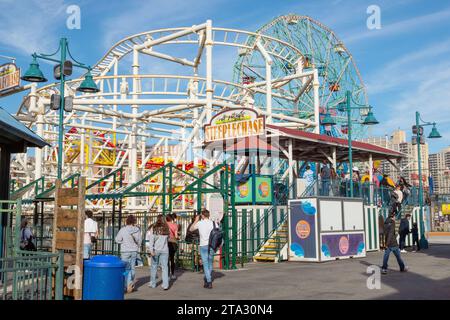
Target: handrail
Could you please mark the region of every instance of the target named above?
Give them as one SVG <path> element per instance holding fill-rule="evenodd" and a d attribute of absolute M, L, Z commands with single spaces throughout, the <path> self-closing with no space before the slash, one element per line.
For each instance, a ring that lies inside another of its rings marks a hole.
<path fill-rule="evenodd" d="M 96 181 L 90 184 L 86 187 L 86 190 L 88 190 L 104 181 L 110 177 L 112 176 L 116 176 L 117 173 L 120 172 L 121 179 L 122 179 L 123 173 L 123 167 L 121 167 L 109 173 L 103 177 Z"/>
<path fill-rule="evenodd" d="M 41 177 L 33 181 L 18 189 L 11 192 L 10 193 L 11 198 L 15 198 L 14 197 L 22 192 L 27 192 L 30 187 L 35 186 L 35 190 L 36 196 L 39 192 L 39 183 L 41 183 L 41 192 L 42 190 L 43 192 L 45 180 L 44 182 L 44 176 Z"/>
<path fill-rule="evenodd" d="M 75 183 L 75 179 L 80 177 L 82 175 L 79 173 L 75 173 L 62 180 L 62 185 L 63 185 L 68 182 L 71 181 L 72 187 L 73 187 Z M 53 186 L 37 195 L 36 194 L 36 198 L 41 198 L 54 190 L 56 186 L 54 184 Z"/>

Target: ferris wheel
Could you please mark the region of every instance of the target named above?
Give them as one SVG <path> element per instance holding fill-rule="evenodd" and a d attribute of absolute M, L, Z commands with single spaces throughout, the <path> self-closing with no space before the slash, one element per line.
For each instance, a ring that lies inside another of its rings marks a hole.
<path fill-rule="evenodd" d="M 344 45 L 329 28 L 309 17 L 291 14 L 278 17 L 262 27 L 257 32 L 283 41 L 294 46 L 302 53 L 301 60 L 302 72 L 317 69 L 320 83 L 319 92 L 320 117 L 321 119 L 328 113 L 334 118 L 337 124 L 333 126 L 320 126 L 320 133 L 338 137 L 346 137 L 348 132 L 347 120 L 347 114 L 345 109 L 346 93 L 350 91 L 352 103 L 363 108 L 351 110 L 352 130 L 352 136 L 356 139 L 362 138 L 368 129 L 360 123 L 367 114 L 369 108 L 366 90 L 358 69 L 351 54 Z M 301 80 L 291 81 L 275 89 L 283 93 L 297 98 L 288 100 L 273 97 L 272 108 L 287 115 L 307 119 L 314 118 L 314 101 L 312 84 L 308 87 Z M 259 81 L 264 81 L 264 59 L 258 51 L 251 51 L 246 54 L 240 54 L 234 67 L 234 81 L 246 84 Z M 289 76 L 298 72 L 298 66 L 279 59 L 274 59 L 272 65 L 272 74 L 277 77 Z M 254 95 L 254 101 L 261 106 L 265 106 L 265 99 L 263 95 Z M 256 37 L 252 37 L 247 40 L 249 44 L 256 41 Z"/>

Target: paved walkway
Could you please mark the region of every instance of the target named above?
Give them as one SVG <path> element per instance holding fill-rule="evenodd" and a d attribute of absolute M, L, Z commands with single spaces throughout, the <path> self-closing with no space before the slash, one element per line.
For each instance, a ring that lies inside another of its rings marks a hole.
<path fill-rule="evenodd" d="M 418 253 L 410 252 L 402 256 L 411 270 L 406 273 L 400 273 L 394 256 L 391 254 L 389 275 L 381 275 L 381 289 L 367 289 L 367 280 L 369 276 L 366 272 L 369 265 L 380 265 L 382 260 L 382 252 L 369 253 L 366 258 L 335 261 L 324 263 L 305 263 L 285 262 L 276 264 L 268 263 L 251 263 L 246 265 L 244 269 L 229 271 L 222 270 L 215 272 L 214 288 L 210 290 L 203 288 L 203 274 L 187 271 L 179 271 L 177 280 L 172 282 L 169 291 L 163 291 L 160 286 L 154 289 L 148 287 L 149 271 L 147 267 L 137 269 L 137 291 L 127 295 L 126 299 L 180 299 L 184 300 L 195 299 L 243 299 L 247 300 L 256 299 L 409 299 L 450 299 L 450 244 L 431 244 L 429 249 Z"/>

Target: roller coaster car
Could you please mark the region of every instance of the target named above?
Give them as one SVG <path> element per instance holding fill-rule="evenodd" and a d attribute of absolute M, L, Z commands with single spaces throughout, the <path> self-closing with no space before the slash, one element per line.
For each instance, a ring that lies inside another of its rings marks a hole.
<path fill-rule="evenodd" d="M 249 84 L 254 83 L 255 79 L 254 77 L 248 76 L 243 76 L 242 81 L 243 84 L 245 85 Z"/>

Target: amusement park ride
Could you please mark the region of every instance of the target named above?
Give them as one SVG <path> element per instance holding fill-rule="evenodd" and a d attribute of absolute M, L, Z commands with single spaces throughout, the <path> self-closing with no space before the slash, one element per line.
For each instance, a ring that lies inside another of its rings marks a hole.
<path fill-rule="evenodd" d="M 290 14 L 278 17 L 255 32 L 215 27 L 210 20 L 191 27 L 153 30 L 130 36 L 116 43 L 91 70 L 99 92 L 83 93 L 75 91 L 84 78 L 66 80 L 65 95 L 73 97 L 73 111 L 65 114 L 64 120 L 63 179 L 78 175 L 85 176 L 87 185 L 95 184 L 97 193 L 106 193 L 115 188 L 111 173 L 120 170 L 121 188 L 134 185 L 153 172 L 171 163 L 185 173 L 174 175 L 173 192 L 178 192 L 193 182 L 191 175 L 199 176 L 224 161 L 224 154 L 205 150 L 203 128 L 218 113 L 225 110 L 250 108 L 265 117 L 265 124 L 347 138 L 347 112 L 336 107 L 344 101 L 346 92 L 350 90 L 353 101 L 368 108 L 351 111 L 354 139 L 362 138 L 366 128 L 359 123 L 368 113 L 369 107 L 365 87 L 351 54 L 331 30 L 309 17 Z M 57 174 L 58 136 L 58 111 L 49 108 L 51 95 L 60 93 L 59 85 L 55 83 L 38 87 L 34 82 L 15 115 L 53 146 L 35 150 L 34 158 L 29 155 L 17 155 L 12 165 L 12 177 L 15 189 L 41 181 L 42 191 L 52 187 Z M 215 62 L 216 52 L 229 47 L 236 49 L 236 61 L 233 68 L 233 82 L 215 78 L 214 74 L 225 66 Z M 123 204 L 126 210 L 148 210 L 162 205 L 160 200 L 150 197 L 144 201 L 133 197 Z M 156 175 L 142 184 L 140 191 L 154 192 L 161 188 L 162 176 Z M 338 125 L 324 126 L 320 124 L 323 117 L 330 112 Z M 291 172 L 286 166 L 279 165 L 270 172 L 285 177 Z M 193 206 L 195 196 L 184 195 L 182 211 Z M 147 71 L 166 67 L 172 74 L 153 74 Z M 86 207 L 96 209 L 104 202 L 87 200 Z M 169 146 L 177 145 L 177 152 L 169 153 Z M 37 192 L 30 188 L 28 198 Z"/>

